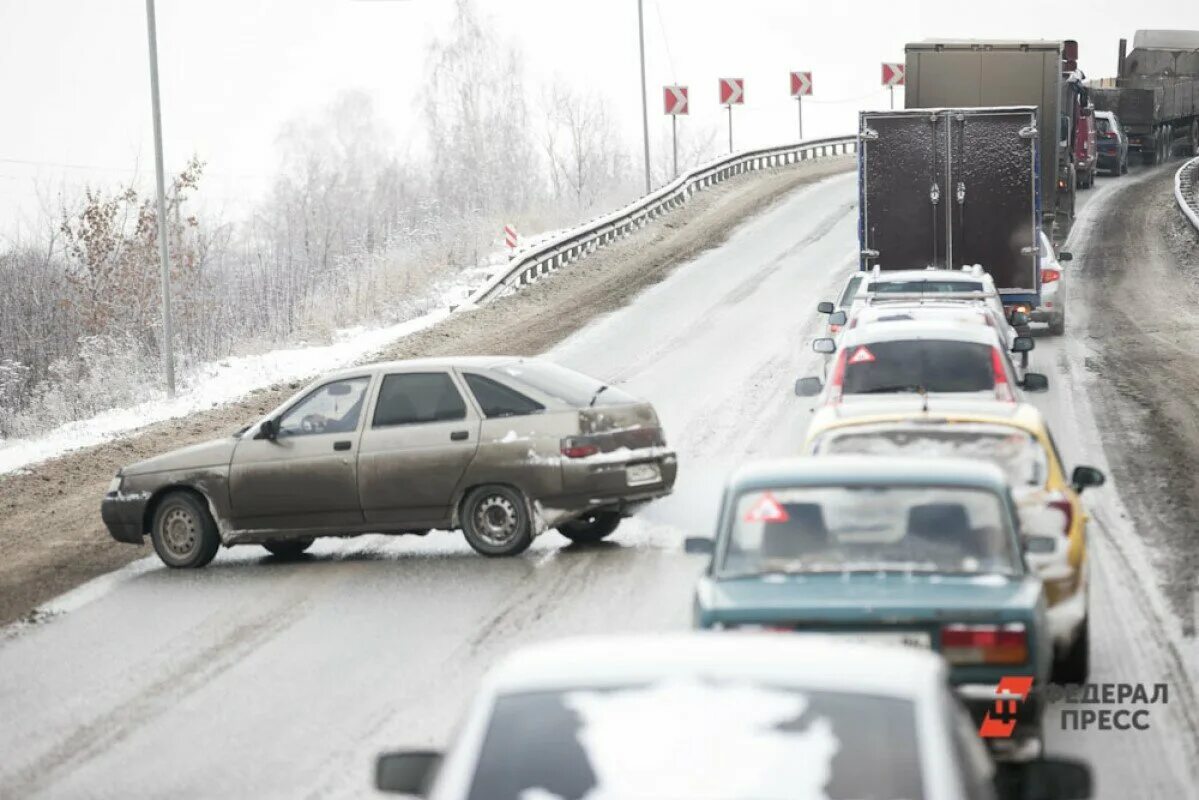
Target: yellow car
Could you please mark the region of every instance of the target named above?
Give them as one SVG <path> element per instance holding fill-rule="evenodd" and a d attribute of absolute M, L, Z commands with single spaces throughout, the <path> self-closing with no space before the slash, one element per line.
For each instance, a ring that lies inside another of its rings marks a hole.
<path fill-rule="evenodd" d="M 1104 473 L 1092 467 L 1077 466 L 1069 478 L 1043 415 L 1032 405 L 993 402 L 934 402 L 931 410 L 926 399 L 915 396 L 888 403 L 885 411 L 876 407 L 831 406 L 820 409 L 811 421 L 803 451 L 810 456 L 851 454 L 981 458 L 995 463 L 1006 472 L 1021 515 L 1047 508 L 1057 509 L 1062 533 L 1068 540 L 1067 557 L 1070 569 L 1045 579 L 1049 620 L 1055 643 L 1054 682 L 1084 683 L 1088 673 L 1088 596 L 1086 550 L 1086 529 L 1088 518 L 1078 495 L 1087 487 L 1103 485 Z"/>

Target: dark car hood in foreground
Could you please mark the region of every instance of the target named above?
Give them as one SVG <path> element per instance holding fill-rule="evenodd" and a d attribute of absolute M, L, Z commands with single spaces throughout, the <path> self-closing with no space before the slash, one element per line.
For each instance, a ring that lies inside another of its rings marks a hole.
<path fill-rule="evenodd" d="M 700 612 L 708 622 L 810 622 L 818 624 L 864 623 L 902 620 L 967 622 L 973 619 L 1026 619 L 1037 606 L 1042 584 L 1032 577 L 926 575 L 899 573 L 828 573 L 791 576 L 777 575 L 729 579 L 704 578 L 698 589 Z"/>
<path fill-rule="evenodd" d="M 124 467 L 121 471 L 122 475 L 129 476 L 165 471 L 194 469 L 219 465 L 227 465 L 231 460 L 233 452 L 238 442 L 237 438 L 231 436 L 181 448 Z"/>

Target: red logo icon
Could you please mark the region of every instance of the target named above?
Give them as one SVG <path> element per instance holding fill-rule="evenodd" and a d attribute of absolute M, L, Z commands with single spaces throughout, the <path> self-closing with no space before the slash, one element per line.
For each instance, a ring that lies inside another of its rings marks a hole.
<path fill-rule="evenodd" d="M 788 521 L 789 517 L 786 511 L 769 492 L 765 492 L 753 505 L 744 516 L 745 522 L 776 523 L 784 523 Z"/>
<path fill-rule="evenodd" d="M 1033 678 L 1028 676 L 1004 676 L 999 682 L 997 688 L 997 696 L 993 708 L 988 710 L 980 726 L 979 735 L 983 738 L 1010 738 L 1016 726 L 1018 706 L 1031 692 Z"/>
<path fill-rule="evenodd" d="M 850 357 L 848 362 L 850 364 L 873 363 L 876 359 L 866 346 L 859 346 Z"/>

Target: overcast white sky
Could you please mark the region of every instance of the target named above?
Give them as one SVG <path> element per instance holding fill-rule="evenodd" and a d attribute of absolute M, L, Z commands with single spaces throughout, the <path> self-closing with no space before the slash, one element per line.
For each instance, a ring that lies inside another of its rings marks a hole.
<path fill-rule="evenodd" d="M 1082 68 L 1092 77 L 1115 74 L 1117 40 L 1137 27 L 1199 29 L 1199 1 L 1154 0 L 1069 3 L 1026 0 L 981 3 L 974 0 L 823 0 L 644 0 L 651 131 L 669 130 L 669 120 L 662 113 L 661 86 L 675 82 L 691 86 L 692 116 L 680 125 L 710 124 L 724 118 L 716 100 L 718 77 L 744 77 L 747 103 L 733 112 L 737 148 L 794 139 L 796 108 L 787 91 L 787 72 L 804 68 L 814 73 L 815 96 L 804 102 L 805 134 L 815 136 L 852 132 L 857 109 L 886 106 L 887 93 L 879 87 L 880 61 L 902 61 L 904 42 L 930 37 L 1079 39 Z M 263 191 L 276 163 L 272 147 L 281 122 L 322 107 L 342 88 L 367 90 L 401 140 L 418 128 L 416 106 L 426 45 L 449 22 L 452 0 L 158 0 L 158 26 L 167 170 L 177 170 L 193 151 L 208 162 L 205 197 L 236 211 Z M 142 0 L 0 0 L 0 237 L 37 218 L 40 194 L 74 193 L 84 184 L 111 186 L 133 177 L 149 185 L 153 167 L 144 7 Z M 636 0 L 475 0 L 496 29 L 523 49 L 531 85 L 555 75 L 607 98 L 631 145 L 640 145 Z"/>

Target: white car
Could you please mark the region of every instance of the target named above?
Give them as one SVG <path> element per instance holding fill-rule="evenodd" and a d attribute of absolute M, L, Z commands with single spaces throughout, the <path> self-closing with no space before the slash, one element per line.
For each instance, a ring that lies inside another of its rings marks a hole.
<path fill-rule="evenodd" d="M 989 314 L 979 309 L 960 306 L 942 309 L 900 306 L 893 308 L 867 308 L 857 314 L 837 339 L 819 338 L 811 342 L 814 352 L 836 356 L 827 372 L 827 387 L 818 376 L 798 379 L 794 392 L 803 398 L 823 394 L 821 405 L 892 401 L 897 395 L 952 396 L 957 399 L 1014 402 L 1021 399 L 1020 389 L 1042 392 L 1048 388 L 1048 378 L 1043 374 L 1028 372 L 1021 374 L 1009 356 L 1009 351 L 1026 353 L 1035 345 L 1031 337 L 1017 337 L 1009 348 L 1006 335 L 990 323 Z"/>
<path fill-rule="evenodd" d="M 1039 260 L 1041 276 L 1041 304 L 1030 313 L 1031 321 L 1048 323 L 1049 332 L 1058 335 L 1064 334 L 1066 317 L 1065 293 L 1063 285 L 1066 272 L 1062 263 L 1072 260 L 1072 254 L 1065 251 L 1056 254 L 1048 236 L 1043 231 L 1040 235 L 1040 253 Z"/>
<path fill-rule="evenodd" d="M 810 638 L 797 634 L 721 632 L 565 640 L 533 646 L 507 658 L 486 677 L 445 758 L 429 750 L 383 754 L 377 762 L 376 783 L 381 790 L 446 800 L 649 800 L 813 800 L 830 797 L 979 798 L 997 799 L 996 783 L 1056 787 L 1058 798 L 1089 796 L 1090 770 L 1080 762 L 1042 761 L 995 766 L 949 685 L 945 663 L 931 652 Z"/>

